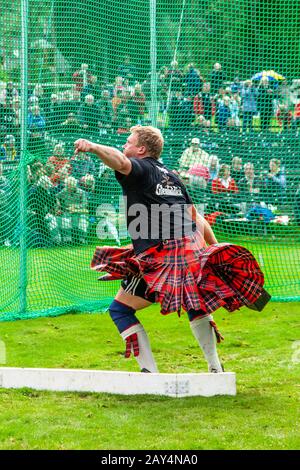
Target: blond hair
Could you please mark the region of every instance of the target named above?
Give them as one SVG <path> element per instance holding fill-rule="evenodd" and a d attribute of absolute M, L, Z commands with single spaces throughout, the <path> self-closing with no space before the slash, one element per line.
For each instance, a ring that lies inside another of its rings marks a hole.
<path fill-rule="evenodd" d="M 274 158 L 272 158 L 269 163 L 271 163 L 269 164 L 273 163 L 277 166 L 279 167 L 281 164 L 281 160 Z"/>
<path fill-rule="evenodd" d="M 222 164 L 219 169 L 218 174 L 218 178 L 223 178 L 225 175 L 226 170 L 230 172 L 230 166 L 226 164 Z"/>
<path fill-rule="evenodd" d="M 164 141 L 161 131 L 159 129 L 152 126 L 145 126 L 137 125 L 130 128 L 130 132 L 135 133 L 138 137 L 138 145 L 145 146 L 151 157 L 156 158 L 154 159 L 159 159 L 163 149 Z"/>
<path fill-rule="evenodd" d="M 246 170 L 249 166 L 249 168 L 254 169 L 254 167 L 253 163 L 249 162 L 248 162 L 244 164 L 244 170 Z"/>

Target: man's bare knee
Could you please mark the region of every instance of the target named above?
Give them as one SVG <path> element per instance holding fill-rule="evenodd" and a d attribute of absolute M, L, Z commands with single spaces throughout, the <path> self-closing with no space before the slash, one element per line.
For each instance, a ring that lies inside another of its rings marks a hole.
<path fill-rule="evenodd" d="M 115 297 L 115 301 L 116 300 L 125 304 L 130 307 L 131 307 L 135 310 L 141 310 L 153 304 L 141 297 L 130 294 L 126 292 L 121 287 Z"/>

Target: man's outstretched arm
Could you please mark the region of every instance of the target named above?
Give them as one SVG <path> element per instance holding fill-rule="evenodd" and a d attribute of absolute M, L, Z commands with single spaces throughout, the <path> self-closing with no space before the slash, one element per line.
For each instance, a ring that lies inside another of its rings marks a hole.
<path fill-rule="evenodd" d="M 94 154 L 99 157 L 104 164 L 112 169 L 117 171 L 123 174 L 128 175 L 131 171 L 132 165 L 130 159 L 128 158 L 121 152 L 116 148 L 94 143 L 88 140 L 84 139 L 80 139 L 74 142 L 75 154 L 82 152 L 89 152 Z"/>

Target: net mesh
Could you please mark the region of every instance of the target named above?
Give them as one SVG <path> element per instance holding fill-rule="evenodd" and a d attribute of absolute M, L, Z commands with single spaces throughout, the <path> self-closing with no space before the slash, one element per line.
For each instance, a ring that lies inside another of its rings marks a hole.
<path fill-rule="evenodd" d="M 267 289 L 278 301 L 299 300 L 300 259 L 299 240 L 300 236 L 299 135 L 300 113 L 300 13 L 297 2 L 290 0 L 261 1 L 257 0 L 128 0 L 124 1 L 66 0 L 0 0 L 1 9 L 0 66 L 0 229 L 1 274 L 0 320 L 59 314 L 68 311 L 89 311 L 105 309 L 116 288 L 116 283 L 98 283 L 89 266 L 94 247 L 103 244 L 128 244 L 128 238 L 122 212 L 121 191 L 111 170 L 106 168 L 93 155 L 73 154 L 73 142 L 81 137 L 122 149 L 131 126 L 139 123 L 156 125 L 164 131 L 165 143 L 162 159 L 167 166 L 179 172 L 200 212 L 204 213 L 220 240 L 243 244 L 253 251 L 265 272 Z"/>

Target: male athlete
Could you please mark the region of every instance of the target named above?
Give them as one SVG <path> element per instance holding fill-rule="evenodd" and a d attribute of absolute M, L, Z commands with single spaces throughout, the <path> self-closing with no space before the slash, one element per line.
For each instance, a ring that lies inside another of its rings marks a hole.
<path fill-rule="evenodd" d="M 187 311 L 192 331 L 202 350 L 207 361 L 209 372 L 218 373 L 223 371 L 217 352 L 216 337 L 219 343 L 222 338 L 213 320 L 211 313 L 221 306 L 232 312 L 243 305 L 251 307 L 263 293 L 264 277 L 256 261 L 250 252 L 242 247 L 225 243 L 219 244 L 209 224 L 196 210 L 180 178 L 159 161 L 163 148 L 164 140 L 160 130 L 151 126 L 134 126 L 123 148 L 123 153 L 115 148 L 97 144 L 81 138 L 75 142 L 75 152 L 92 152 L 106 165 L 115 171 L 115 176 L 122 188 L 125 201 L 128 231 L 132 241 L 132 247 L 97 247 L 91 265 L 94 270 L 108 273 L 102 279 L 122 279 L 121 286 L 109 308 L 110 315 L 126 344 L 125 357 L 129 357 L 132 351 L 142 372 L 158 372 L 146 332 L 136 316 L 136 312 L 156 302 L 161 303 L 161 313 L 166 314 L 183 310 Z"/>

